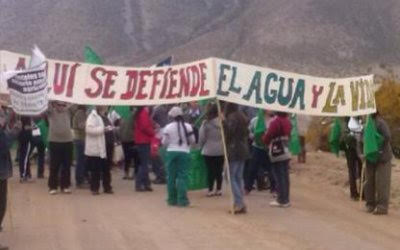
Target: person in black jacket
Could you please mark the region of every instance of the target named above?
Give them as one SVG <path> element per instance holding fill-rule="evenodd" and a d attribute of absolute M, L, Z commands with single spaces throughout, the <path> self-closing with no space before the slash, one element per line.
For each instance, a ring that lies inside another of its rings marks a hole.
<path fill-rule="evenodd" d="M 22 124 L 22 128 L 18 136 L 19 150 L 19 155 L 18 159 L 20 176 L 20 181 L 21 183 L 25 182 L 32 177 L 31 174 L 30 163 L 29 156 L 31 151 L 32 145 L 31 140 L 32 142 L 32 121 L 30 117 L 26 116 L 21 116 L 20 120 Z"/>
<path fill-rule="evenodd" d="M 8 178 L 12 178 L 12 162 L 10 153 L 10 149 L 14 141 L 18 134 L 19 130 L 21 126 L 19 122 L 13 125 L 11 120 L 4 110 L 0 110 L 0 232 L 2 229 L 2 223 L 5 215 L 7 204 L 7 190 Z"/>
<path fill-rule="evenodd" d="M 392 138 L 390 129 L 388 125 L 381 115 L 377 112 L 371 116 L 375 122 L 377 131 L 383 138 L 383 142 L 379 149 L 379 155 L 377 163 L 370 162 L 367 158 L 365 172 L 366 180 L 364 186 L 364 192 L 366 203 L 366 211 L 375 215 L 384 215 L 388 214 L 390 195 L 391 172 L 392 170 L 391 162 L 393 157 L 393 153 L 391 145 L 391 140 Z"/>
<path fill-rule="evenodd" d="M 349 180 L 350 194 L 351 199 L 358 201 L 360 196 L 357 186 L 357 179 L 361 179 L 362 161 L 360 155 L 359 139 L 362 133 L 362 127 L 356 122 L 352 122 L 360 128 L 354 126 L 350 128 L 348 125 L 351 118 L 345 118 L 345 124 L 344 135 L 342 148 L 344 149 L 346 157 L 349 176 Z M 355 119 L 352 120 L 355 121 Z"/>

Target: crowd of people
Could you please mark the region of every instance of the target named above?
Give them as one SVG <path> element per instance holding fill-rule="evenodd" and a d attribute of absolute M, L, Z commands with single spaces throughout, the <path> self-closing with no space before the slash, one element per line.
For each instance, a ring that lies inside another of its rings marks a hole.
<path fill-rule="evenodd" d="M 7 181 L 12 175 L 12 162 L 10 150 L 15 140 L 17 141 L 17 159 L 21 184 L 29 181 L 33 178 L 30 163 L 32 154 L 36 148 L 37 162 L 37 178 L 45 178 L 45 162 L 48 157 L 48 190 L 51 195 L 71 193 L 71 165 L 75 166 L 75 188 L 89 189 L 93 195 L 99 195 L 101 185 L 105 194 L 113 194 L 111 168 L 118 163 L 124 172 L 123 180 L 134 180 L 134 191 L 139 192 L 153 192 L 152 184 L 167 184 L 167 205 L 185 207 L 190 206 L 190 201 L 187 194 L 190 163 L 190 152 L 193 147 L 200 148 L 208 172 L 208 188 L 207 197 L 221 196 L 223 177 L 225 173 L 230 181 L 234 204 L 231 213 L 240 214 L 248 212 L 243 196 L 249 194 L 255 189 L 269 189 L 273 198 L 269 205 L 284 208 L 290 207 L 290 187 L 289 168 L 290 156 L 287 151 L 291 130 L 291 122 L 287 113 L 264 110 L 264 117 L 257 116 L 254 110 L 231 103 L 221 103 L 221 113 L 216 102 L 209 101 L 207 105 L 202 106 L 196 103 L 180 105 L 163 105 L 152 107 L 129 107 L 127 115 L 122 116 L 113 107 L 72 105 L 52 100 L 46 113 L 39 117 L 16 116 L 10 108 L 2 106 L 0 112 L 0 227 L 6 210 Z M 373 116 L 378 131 L 384 138 L 378 162 L 373 164 L 367 162 L 365 189 L 363 195 L 366 201 L 367 211 L 376 214 L 387 214 L 390 189 L 391 158 L 390 133 L 387 125 L 378 113 Z M 346 128 L 343 140 L 349 171 L 350 194 L 353 199 L 358 200 L 361 194 L 356 182 L 361 174 L 362 159 L 359 145 L 362 129 L 354 126 L 354 118 L 345 120 Z M 260 137 L 256 130 L 260 119 L 264 119 L 265 128 Z M 123 160 L 115 155 L 118 145 L 122 148 Z M 304 145 L 298 161 L 306 162 Z M 156 178 L 151 180 L 150 175 L 152 170 Z"/>

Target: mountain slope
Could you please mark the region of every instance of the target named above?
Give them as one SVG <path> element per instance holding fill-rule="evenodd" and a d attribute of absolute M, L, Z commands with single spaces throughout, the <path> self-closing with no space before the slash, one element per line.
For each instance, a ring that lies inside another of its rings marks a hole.
<path fill-rule="evenodd" d="M 376 1 L 372 0 L 255 0 L 251 1 L 243 0 L 112 0 L 105 1 L 77 0 L 59 1 L 55 0 L 17 1 L 0 0 L 0 48 L 19 52 L 28 53 L 31 46 L 36 43 L 44 50 L 48 57 L 69 60 L 82 60 L 82 48 L 87 44 L 91 45 L 105 60 L 107 64 L 126 65 L 151 65 L 166 56 L 173 55 L 176 63 L 212 56 L 220 57 L 297 72 L 326 76 L 336 76 L 369 73 L 381 64 L 390 65 L 397 68 L 400 64 L 399 39 L 400 23 L 400 2 L 395 0 Z"/>

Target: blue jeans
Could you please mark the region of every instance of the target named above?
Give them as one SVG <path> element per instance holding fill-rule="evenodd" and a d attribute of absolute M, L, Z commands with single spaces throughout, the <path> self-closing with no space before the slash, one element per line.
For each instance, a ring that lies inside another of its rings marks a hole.
<path fill-rule="evenodd" d="M 289 168 L 289 161 L 280 161 L 282 162 L 277 162 L 272 164 L 273 173 L 276 181 L 277 187 L 277 192 L 278 196 L 277 201 L 281 204 L 285 204 L 290 202 L 289 197 L 290 193 L 290 189 Z"/>
<path fill-rule="evenodd" d="M 83 140 L 75 140 L 74 142 L 75 152 L 76 162 L 75 175 L 76 185 L 80 185 L 84 183 L 86 170 L 85 163 L 85 157 L 84 153 L 85 143 Z"/>
<path fill-rule="evenodd" d="M 150 144 L 137 144 L 137 150 L 139 158 L 139 166 L 138 173 L 136 179 L 136 189 L 150 187 L 149 171 L 150 153 Z"/>
<path fill-rule="evenodd" d="M 231 187 L 234 199 L 234 205 L 238 208 L 243 208 L 245 205 L 243 199 L 243 173 L 245 161 L 230 161 L 229 163 L 230 171 L 230 175 Z"/>

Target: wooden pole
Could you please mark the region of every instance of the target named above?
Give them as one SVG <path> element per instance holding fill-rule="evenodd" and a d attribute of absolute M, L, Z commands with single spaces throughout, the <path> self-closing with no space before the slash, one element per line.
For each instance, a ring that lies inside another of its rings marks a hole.
<path fill-rule="evenodd" d="M 220 106 L 220 102 L 217 98 L 216 101 L 217 105 L 219 116 L 220 114 L 219 120 L 221 131 L 221 135 L 223 147 L 224 155 L 224 168 L 226 175 L 227 173 L 228 184 L 229 182 L 228 188 L 230 197 L 231 205 L 231 209 L 232 215 L 234 212 L 234 203 L 232 187 L 231 185 L 230 170 L 226 145 L 225 134 L 222 120 L 221 115 L 222 117 L 222 111 Z"/>
<path fill-rule="evenodd" d="M 362 161 L 362 168 L 360 180 L 360 191 L 359 196 L 360 194 L 359 200 L 359 205 L 361 210 L 363 202 L 362 204 L 364 185 L 364 180 L 366 164 L 366 160 L 364 161 Z"/>
<path fill-rule="evenodd" d="M 14 232 L 14 226 L 12 217 L 12 213 L 11 198 L 13 196 L 9 195 L 11 192 L 11 184 L 10 186 L 7 180 L 7 186 L 8 184 L 7 190 L 8 188 L 7 194 L 8 192 L 7 197 L 7 204 L 6 211 L 9 215 L 9 219 L 10 223 L 11 232 Z"/>

